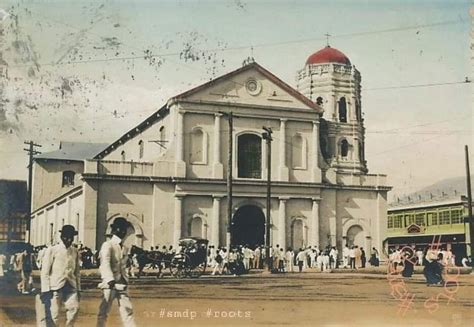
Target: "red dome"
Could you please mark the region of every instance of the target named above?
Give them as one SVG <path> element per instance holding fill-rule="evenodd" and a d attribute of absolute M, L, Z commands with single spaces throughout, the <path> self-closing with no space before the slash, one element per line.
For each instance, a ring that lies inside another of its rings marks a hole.
<path fill-rule="evenodd" d="M 307 59 L 306 63 L 307 65 L 311 64 L 332 63 L 338 63 L 347 65 L 351 65 L 349 58 L 344 54 L 338 50 L 328 46 L 313 54 Z"/>

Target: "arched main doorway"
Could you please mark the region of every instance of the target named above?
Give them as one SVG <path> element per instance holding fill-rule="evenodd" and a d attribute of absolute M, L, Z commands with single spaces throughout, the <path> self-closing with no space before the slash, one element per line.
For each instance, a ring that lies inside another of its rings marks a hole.
<path fill-rule="evenodd" d="M 356 245 L 360 247 L 364 247 L 365 246 L 364 241 L 364 235 L 362 227 L 358 225 L 354 225 L 347 230 L 347 243 L 349 246 Z"/>
<path fill-rule="evenodd" d="M 248 245 L 252 247 L 264 244 L 265 224 L 265 217 L 262 211 L 259 207 L 252 205 L 246 205 L 239 208 L 233 217 L 232 233 L 231 240 L 233 245 Z"/>

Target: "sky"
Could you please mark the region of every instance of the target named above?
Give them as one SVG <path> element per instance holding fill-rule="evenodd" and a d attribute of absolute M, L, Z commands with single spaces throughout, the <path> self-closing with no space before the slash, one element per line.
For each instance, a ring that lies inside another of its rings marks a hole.
<path fill-rule="evenodd" d="M 4 0 L 0 5 L 0 17 L 4 31 L 0 46 L 8 69 L 8 77 L 0 80 L 3 107 L 0 111 L 0 179 L 27 179 L 27 158 L 23 142 L 30 139 L 41 145 L 41 152 L 56 150 L 60 141 L 111 142 L 158 109 L 171 97 L 240 67 L 244 59 L 252 55 L 258 63 L 292 86 L 296 85 L 296 72 L 303 68 L 307 57 L 326 45 L 326 33 L 330 33 L 329 44 L 347 55 L 362 75 L 362 107 L 366 132 L 366 156 L 370 173 L 387 174 L 389 182 L 393 187 L 388 200 L 411 193 L 440 180 L 465 175 L 464 145 L 468 145 L 473 154 L 473 83 L 462 83 L 473 78 L 472 69 L 470 1 L 387 1 L 286 1 L 282 0 L 158 1 L 84 1 Z"/>

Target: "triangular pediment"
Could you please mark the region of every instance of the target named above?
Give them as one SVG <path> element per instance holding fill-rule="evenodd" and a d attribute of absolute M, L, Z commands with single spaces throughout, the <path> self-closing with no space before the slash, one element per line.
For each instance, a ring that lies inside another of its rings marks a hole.
<path fill-rule="evenodd" d="M 321 109 L 307 98 L 271 73 L 256 63 L 252 63 L 239 69 L 218 78 L 188 91 L 175 97 L 177 99 L 190 101 L 209 102 L 236 103 L 242 105 L 267 106 L 319 111 Z"/>
<path fill-rule="evenodd" d="M 407 232 L 411 234 L 422 233 L 424 231 L 423 226 L 421 226 L 416 224 L 412 224 L 407 227 Z"/>

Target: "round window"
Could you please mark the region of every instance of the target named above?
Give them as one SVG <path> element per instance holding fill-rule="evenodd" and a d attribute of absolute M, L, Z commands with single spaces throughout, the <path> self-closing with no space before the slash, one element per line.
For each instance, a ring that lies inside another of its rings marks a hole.
<path fill-rule="evenodd" d="M 251 78 L 246 82 L 246 88 L 249 94 L 253 95 L 257 95 L 261 92 L 262 86 L 261 88 L 261 83 L 256 80 L 257 79 Z"/>

